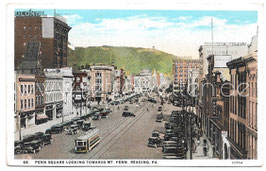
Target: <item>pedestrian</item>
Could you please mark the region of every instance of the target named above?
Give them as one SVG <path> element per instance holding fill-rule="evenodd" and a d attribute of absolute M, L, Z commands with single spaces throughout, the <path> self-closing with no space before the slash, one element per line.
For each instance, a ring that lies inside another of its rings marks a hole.
<path fill-rule="evenodd" d="M 117 109 L 118 110 L 120 110 L 119 105 Z"/>

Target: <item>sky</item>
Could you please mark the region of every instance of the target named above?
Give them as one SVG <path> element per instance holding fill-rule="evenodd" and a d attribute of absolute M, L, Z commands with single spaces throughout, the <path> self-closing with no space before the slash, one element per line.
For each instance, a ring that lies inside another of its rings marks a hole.
<path fill-rule="evenodd" d="M 86 47 L 91 46 L 100 46 L 104 45 L 117 46 L 125 46 L 149 48 L 155 47 L 156 49 L 178 56 L 191 56 L 194 58 L 198 58 L 198 48 L 205 42 L 211 42 L 211 19 L 213 19 L 213 36 L 214 42 L 243 42 L 250 43 L 252 36 L 256 35 L 257 25 L 257 11 L 216 11 L 174 10 L 68 10 L 59 9 L 55 12 L 66 18 L 68 23 L 72 28 L 69 33 L 69 42 L 75 46 L 82 46 Z M 44 10 L 47 15 L 53 15 L 54 10 Z"/>

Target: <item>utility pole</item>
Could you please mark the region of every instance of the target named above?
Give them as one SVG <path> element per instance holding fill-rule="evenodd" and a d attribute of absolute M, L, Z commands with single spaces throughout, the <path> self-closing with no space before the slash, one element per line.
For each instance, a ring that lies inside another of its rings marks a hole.
<path fill-rule="evenodd" d="M 212 46 L 212 55 L 214 55 L 213 52 L 213 18 L 211 18 L 211 32 Z"/>

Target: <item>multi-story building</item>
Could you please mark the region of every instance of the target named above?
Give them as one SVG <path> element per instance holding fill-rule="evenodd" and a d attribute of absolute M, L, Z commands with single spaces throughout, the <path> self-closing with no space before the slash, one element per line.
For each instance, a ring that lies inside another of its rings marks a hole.
<path fill-rule="evenodd" d="M 191 69 L 195 69 L 196 71 L 199 67 L 199 60 L 192 59 L 192 57 L 178 57 L 173 60 L 172 70 L 173 80 L 173 91 L 174 93 L 178 93 L 179 91 L 184 89 L 186 84 L 187 84 L 188 78 L 188 71 Z"/>
<path fill-rule="evenodd" d="M 43 68 L 59 68 L 67 66 L 67 58 L 68 36 L 68 32 L 70 31 L 71 27 L 66 23 L 62 17 L 48 17 L 40 15 L 28 15 L 30 16 L 22 15 L 24 13 L 16 10 L 15 23 L 15 69 L 17 69 L 21 62 L 24 57 L 27 46 L 26 46 L 28 42 L 32 41 L 36 41 L 41 43 L 42 49 L 42 54 L 41 59 Z M 30 12 L 33 14 L 33 11 Z"/>
<path fill-rule="evenodd" d="M 243 57 L 238 58 L 227 63 L 227 64 L 230 69 L 231 81 L 232 85 L 230 89 L 230 93 L 231 94 L 229 101 L 230 105 L 229 107 L 230 111 L 229 116 L 229 139 L 231 146 L 231 158 L 238 159 L 257 159 L 257 72 L 258 74 L 257 65 L 257 35 L 252 38 L 252 41 L 249 47 L 249 54 Z"/>
<path fill-rule="evenodd" d="M 234 59 L 240 57 L 238 56 L 243 56 L 247 54 L 248 52 L 248 44 L 244 42 L 216 42 L 210 43 L 212 42 L 207 42 L 205 43 L 199 47 L 199 58 L 201 65 L 200 69 L 200 73 L 201 77 L 204 77 L 208 72 L 208 64 L 207 59 L 209 55 L 222 56 L 231 56 L 233 60 Z"/>
<path fill-rule="evenodd" d="M 230 79 L 229 70 L 225 64 L 231 60 L 231 56 L 218 56 L 210 55 L 208 58 L 208 73 L 202 87 L 203 88 L 202 105 L 202 111 L 201 115 L 202 119 L 202 127 L 207 136 L 211 141 L 218 156 L 222 158 L 222 132 L 225 131 L 223 127 L 223 123 L 222 119 L 225 114 L 221 111 L 227 110 L 223 108 L 228 104 L 224 104 L 226 99 L 222 99 L 227 95 L 220 90 L 226 90 L 222 85 Z"/>
<path fill-rule="evenodd" d="M 60 71 L 62 75 L 63 81 L 63 100 L 64 98 L 63 105 L 63 113 L 62 113 L 64 116 L 73 114 L 72 103 L 73 105 L 72 98 L 72 89 L 73 79 L 72 68 L 70 67 L 63 67 L 65 68 L 61 68 Z"/>
<path fill-rule="evenodd" d="M 82 115 L 86 113 L 87 113 L 87 107 L 88 109 L 87 102 L 89 99 L 89 81 L 90 77 L 88 74 L 89 70 L 86 71 L 82 70 L 82 71 L 73 73 L 74 78 L 73 81 L 73 98 L 74 106 L 73 110 L 76 115 Z"/>
<path fill-rule="evenodd" d="M 63 111 L 63 79 L 62 74 L 60 71 L 60 69 L 44 69 L 44 73 L 46 78 L 45 81 L 45 92 L 44 90 L 45 96 L 45 114 L 48 116 L 49 120 L 52 120 L 56 118 L 62 117 Z"/>
<path fill-rule="evenodd" d="M 16 121 L 16 131 L 20 131 L 21 129 L 25 129 L 31 127 L 35 125 L 35 75 L 33 74 L 23 74 L 17 73 L 16 78 L 16 113 L 15 117 Z"/>
<path fill-rule="evenodd" d="M 145 69 L 139 74 L 134 76 L 134 92 L 138 94 L 143 93 L 145 93 L 153 91 L 154 87 L 153 77 L 152 76 L 152 72 L 150 70 L 146 69 Z"/>
<path fill-rule="evenodd" d="M 99 102 L 103 100 L 106 100 L 111 99 L 112 94 L 113 90 L 114 74 L 115 66 L 111 65 L 94 65 L 90 66 L 91 75 L 90 78 L 90 90 L 92 99 L 97 101 Z"/>

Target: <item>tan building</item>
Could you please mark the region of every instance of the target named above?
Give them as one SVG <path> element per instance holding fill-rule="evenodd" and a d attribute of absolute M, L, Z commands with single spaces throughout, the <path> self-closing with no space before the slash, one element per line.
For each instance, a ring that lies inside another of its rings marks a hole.
<path fill-rule="evenodd" d="M 16 77 L 16 116 L 15 114 L 16 122 L 16 131 L 18 131 L 21 129 L 25 129 L 29 127 L 31 127 L 35 125 L 35 75 L 25 74 L 17 74 Z"/>
<path fill-rule="evenodd" d="M 92 99 L 97 101 L 106 100 L 108 99 L 106 98 L 111 98 L 112 93 L 113 89 L 114 73 L 115 67 L 112 65 L 94 65 L 90 66 L 91 73 L 90 82 L 90 90 Z"/>
<path fill-rule="evenodd" d="M 186 84 L 188 80 L 188 71 L 191 69 L 198 70 L 199 68 L 199 60 L 192 59 L 192 57 L 177 57 L 177 58 L 173 60 L 172 68 L 173 82 L 173 91 L 175 92 L 179 92 L 180 89 L 184 89 Z"/>
<path fill-rule="evenodd" d="M 257 130 L 257 72 L 258 74 L 257 65 L 257 46 L 258 34 L 252 38 L 252 42 L 249 46 L 249 53 L 247 56 L 241 57 L 232 61 L 227 64 L 230 69 L 231 79 L 232 86 L 229 94 L 233 93 L 229 100 L 230 104 L 229 125 L 229 138 L 231 145 L 231 157 L 238 159 L 257 159 L 257 137 L 258 139 Z"/>

